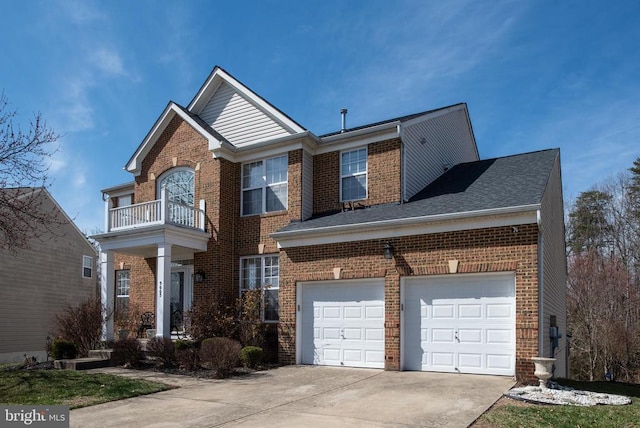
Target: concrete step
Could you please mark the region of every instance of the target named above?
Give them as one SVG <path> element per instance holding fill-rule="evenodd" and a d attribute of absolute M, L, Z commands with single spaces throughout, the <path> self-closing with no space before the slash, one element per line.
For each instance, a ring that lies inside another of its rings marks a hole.
<path fill-rule="evenodd" d="M 113 349 L 99 349 L 95 350 L 90 350 L 88 356 L 90 358 L 111 359 L 112 359 L 115 352 Z"/>
<path fill-rule="evenodd" d="M 85 370 L 97 368 L 108 367 L 111 365 L 111 360 L 107 359 L 99 358 L 78 358 L 74 359 L 70 359 L 54 360 L 54 366 L 56 369 L 79 370 Z"/>

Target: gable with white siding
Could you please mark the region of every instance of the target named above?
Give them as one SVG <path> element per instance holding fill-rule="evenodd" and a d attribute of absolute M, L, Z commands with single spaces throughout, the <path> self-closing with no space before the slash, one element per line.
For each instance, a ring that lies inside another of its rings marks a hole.
<path fill-rule="evenodd" d="M 250 101 L 247 97 L 225 82 L 220 85 L 199 115 L 203 120 L 235 146 L 240 147 L 265 140 L 291 135 L 285 128 Z"/>
<path fill-rule="evenodd" d="M 404 199 L 407 200 L 443 174 L 446 166 L 452 167 L 460 163 L 479 160 L 475 141 L 465 105 L 457 105 L 452 107 L 408 121 L 402 125 L 402 139 L 404 143 L 404 189 Z"/>

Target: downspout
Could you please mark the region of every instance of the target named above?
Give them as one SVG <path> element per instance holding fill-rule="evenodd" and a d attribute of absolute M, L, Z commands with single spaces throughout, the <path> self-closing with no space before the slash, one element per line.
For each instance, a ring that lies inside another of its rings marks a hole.
<path fill-rule="evenodd" d="M 400 123 L 397 126 L 397 133 L 400 139 L 401 147 L 400 151 L 401 159 L 401 193 L 400 198 L 401 196 L 400 204 L 404 203 L 406 200 L 406 160 L 405 145 L 402 132 L 403 132 Z"/>
<path fill-rule="evenodd" d="M 537 223 L 539 231 L 538 234 L 538 294 L 539 298 L 538 307 L 539 315 L 538 313 L 539 321 L 539 349 L 538 356 L 544 356 L 544 311 L 544 250 L 543 227 L 542 222 L 541 211 L 539 208 L 536 213 Z M 553 358 L 553 355 L 549 356 Z"/>

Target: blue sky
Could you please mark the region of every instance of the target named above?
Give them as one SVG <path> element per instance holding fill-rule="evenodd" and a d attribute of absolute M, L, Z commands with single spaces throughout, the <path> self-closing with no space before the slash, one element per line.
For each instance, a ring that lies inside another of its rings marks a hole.
<path fill-rule="evenodd" d="M 640 153 L 640 1 L 471 1 L 453 0 L 425 1 L 328 0 L 316 1 L 124 1 L 0 0 L 4 25 L 0 26 L 0 86 L 23 121 L 38 110 L 61 135 L 59 151 L 52 160 L 53 195 L 84 232 L 103 228 L 104 210 L 99 189 L 134 180 L 122 168 L 170 99 L 186 106 L 216 64 L 223 68 L 316 135 L 340 128 L 340 108 L 348 107 L 348 126 L 355 126 L 466 101 L 482 159 L 560 146 L 566 202 L 604 179 L 628 168 Z"/>

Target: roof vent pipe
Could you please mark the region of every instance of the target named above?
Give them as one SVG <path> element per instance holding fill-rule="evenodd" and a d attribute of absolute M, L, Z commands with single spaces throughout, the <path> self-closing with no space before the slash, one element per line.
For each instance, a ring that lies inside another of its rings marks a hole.
<path fill-rule="evenodd" d="M 342 121 L 341 126 L 341 133 L 345 132 L 346 128 L 346 115 L 348 111 L 346 108 L 342 108 L 340 112 L 341 114 Z"/>

